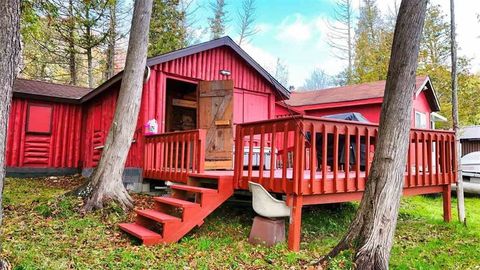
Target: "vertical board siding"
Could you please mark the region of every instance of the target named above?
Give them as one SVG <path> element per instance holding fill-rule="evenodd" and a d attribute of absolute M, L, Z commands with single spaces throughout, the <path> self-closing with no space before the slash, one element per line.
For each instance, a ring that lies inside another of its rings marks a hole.
<path fill-rule="evenodd" d="M 480 151 L 480 140 L 461 140 L 462 156 L 463 156 L 472 152 Z M 479 135 L 480 137 L 480 134 Z"/>
<path fill-rule="evenodd" d="M 126 165 L 128 167 L 143 167 L 143 146 L 144 124 L 151 119 L 157 119 L 159 132 L 165 132 L 165 118 L 166 82 L 167 78 L 182 79 L 193 81 L 233 79 L 235 91 L 234 104 L 235 111 L 234 116 L 234 122 L 242 123 L 249 119 L 255 118 L 257 120 L 274 118 L 275 89 L 249 65 L 228 47 L 224 46 L 172 60 L 152 67 L 149 81 L 144 85 L 140 113 L 134 138 L 136 142 L 132 144 Z M 118 95 L 119 85 L 115 84 L 103 94 L 85 105 L 84 119 L 84 127 L 82 157 L 84 161 L 84 167 L 90 168 L 96 166 L 101 155 L 101 150 L 94 150 L 95 147 L 103 145 L 112 121 Z M 261 118 L 244 101 L 244 96 L 250 97 L 249 100 L 255 103 L 255 108 L 261 108 Z M 231 76 L 224 76 L 219 73 L 221 69 L 231 71 Z M 94 110 L 94 106 L 99 106 L 100 110 Z"/>
<path fill-rule="evenodd" d="M 6 167 L 13 167 L 64 168 L 78 168 L 80 165 L 80 144 L 82 113 L 82 108 L 78 105 L 34 101 L 18 98 L 13 98 L 12 103 L 7 136 Z M 27 107 L 29 103 L 47 105 L 52 107 L 51 130 L 50 134 L 27 133 L 25 128 L 27 123 Z"/>
<path fill-rule="evenodd" d="M 214 80 L 233 79 L 235 88 L 264 93 L 271 93 L 275 91 L 267 80 L 261 76 L 240 57 L 233 52 L 233 50 L 225 46 L 176 59 L 157 65 L 155 69 L 165 73 L 196 80 Z M 225 76 L 220 74 L 220 70 L 227 70 L 231 72 L 231 76 Z"/>
<path fill-rule="evenodd" d="M 87 104 L 84 114 L 85 120 L 83 135 L 84 141 L 82 152 L 83 168 L 91 168 L 96 166 L 100 160 L 103 149 L 99 147 L 104 146 L 114 115 L 116 106 L 116 101 L 118 97 L 118 86 L 99 97 L 95 100 Z M 126 167 L 141 167 L 142 163 L 141 151 L 138 149 L 138 145 L 142 143 L 142 139 L 140 135 L 142 134 L 142 126 L 139 124 L 143 121 L 138 121 L 134 136 L 135 143 L 133 141 L 126 163 Z M 143 117 L 140 113 L 139 118 Z"/>

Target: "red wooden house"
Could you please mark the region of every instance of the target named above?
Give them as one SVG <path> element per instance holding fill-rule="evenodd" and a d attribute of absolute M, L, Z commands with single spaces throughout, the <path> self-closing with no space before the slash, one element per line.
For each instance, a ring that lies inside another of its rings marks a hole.
<path fill-rule="evenodd" d="M 386 81 L 378 81 L 373 82 L 302 92 L 292 92 L 290 99 L 283 102 L 278 102 L 276 109 L 277 116 L 296 114 L 315 116 L 319 117 L 341 113 L 356 112 L 360 113 L 372 123 L 379 123 L 381 109 Z M 434 123 L 438 121 L 446 121 L 446 119 L 437 114 L 440 109 L 439 102 L 431 81 L 428 76 L 417 76 L 412 97 L 414 107 L 412 113 L 412 127 L 423 128 L 427 129 L 434 128 Z"/>
<path fill-rule="evenodd" d="M 171 186 L 172 195 L 165 197 L 155 197 L 155 208 L 138 210 L 136 222 L 120 224 L 122 229 L 141 239 L 145 245 L 178 241 L 193 228 L 201 225 L 206 217 L 238 190 L 248 190 L 248 181 L 260 183 L 270 192 L 286 195 L 286 204 L 291 208 L 288 242 L 291 249 L 298 250 L 300 246 L 301 209 L 303 205 L 342 202 L 361 199 L 373 152 L 364 150 L 366 157 L 359 154 L 364 149 L 374 149 L 378 126 L 374 124 L 327 119 L 311 116 L 299 115 L 276 118 L 277 104 L 289 98 L 290 93 L 228 37 L 211 41 L 148 59 L 146 76 L 139 119 L 126 166 L 150 181 L 170 181 L 176 183 Z M 44 93 L 29 93 L 29 85 L 36 82 L 17 81 L 10 120 L 7 157 L 7 167 L 26 171 L 34 169 L 52 170 L 69 169 L 82 169 L 87 171 L 97 164 L 111 122 L 122 77 L 120 73 L 95 89 L 65 87 L 65 92 L 53 90 L 62 86 L 46 84 Z M 454 134 L 451 132 L 412 128 L 409 161 L 413 165 L 405 168 L 405 195 L 440 193 L 444 194 L 444 219 L 450 221 L 450 184 L 456 180 Z M 146 133 L 145 123 L 158 122 L 158 134 Z M 27 83 L 26 87 L 20 88 L 20 83 Z"/>
<path fill-rule="evenodd" d="M 6 156 L 7 175 L 18 176 L 52 175 L 77 173 L 81 167 L 82 145 L 81 141 L 82 131 L 82 107 L 80 100 L 90 89 L 81 87 L 69 86 L 29 80 L 17 79 L 14 85 L 13 95 L 8 126 Z"/>

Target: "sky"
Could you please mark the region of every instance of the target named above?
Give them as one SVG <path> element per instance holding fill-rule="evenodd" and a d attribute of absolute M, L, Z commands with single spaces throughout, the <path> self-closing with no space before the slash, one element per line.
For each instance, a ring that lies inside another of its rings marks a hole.
<path fill-rule="evenodd" d="M 346 62 L 335 57 L 332 50 L 327 43 L 328 28 L 327 21 L 333 19 L 335 0 L 256 0 L 256 17 L 255 26 L 259 32 L 246 43 L 242 44 L 242 48 L 248 53 L 260 64 L 269 71 L 273 71 L 278 57 L 287 65 L 289 72 L 289 84 L 297 88 L 302 85 L 305 80 L 315 68 L 320 68 L 330 75 L 335 75 L 345 68 Z M 477 19 L 477 15 L 480 14 L 480 1 L 466 0 L 455 0 L 457 27 L 457 40 L 459 48 L 458 55 L 467 57 L 472 59 L 472 70 L 480 73 L 480 24 Z M 226 34 L 238 42 L 238 37 L 236 25 L 238 20 L 237 11 L 241 7 L 242 0 L 226 0 L 228 23 Z M 196 25 L 204 27 L 208 24 L 207 19 L 210 15 L 209 0 L 196 0 L 192 6 L 198 7 L 195 13 Z M 392 11 L 396 0 L 378 0 L 377 4 L 384 15 Z M 449 20 L 449 0 L 430 0 L 430 4 L 439 4 Z M 358 7 L 361 0 L 353 0 L 356 14 L 358 14 Z M 203 33 L 202 40 L 208 40 L 209 36 Z"/>

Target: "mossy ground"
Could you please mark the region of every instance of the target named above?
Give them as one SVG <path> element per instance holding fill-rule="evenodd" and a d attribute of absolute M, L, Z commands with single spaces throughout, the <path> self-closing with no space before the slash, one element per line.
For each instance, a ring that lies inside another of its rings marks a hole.
<path fill-rule="evenodd" d="M 203 226 L 193 231 L 176 244 L 148 247 L 140 246 L 137 241 L 120 232 L 116 224 L 132 217 L 113 205 L 100 212 L 82 215 L 78 210 L 82 203 L 79 199 L 61 196 L 71 187 L 48 179 L 7 179 L 4 196 L 5 215 L 2 234 L 3 256 L 8 258 L 15 269 L 286 269 L 307 268 L 310 262 L 324 254 L 333 247 L 345 231 L 355 212 L 357 205 L 352 203 L 308 207 L 303 211 L 302 242 L 302 251 L 297 253 L 289 252 L 285 244 L 269 248 L 249 245 L 247 238 L 254 214 L 248 204 L 226 203 L 207 218 Z M 466 200 L 468 226 L 464 227 L 456 221 L 446 224 L 442 218 L 442 201 L 440 196 L 417 196 L 403 199 L 391 259 L 391 269 L 479 269 L 480 261 L 480 198 L 470 196 Z M 352 267 L 350 252 L 345 252 L 331 262 L 329 269 L 348 269 Z M 136 196 L 137 200 L 145 200 L 146 196 Z"/>

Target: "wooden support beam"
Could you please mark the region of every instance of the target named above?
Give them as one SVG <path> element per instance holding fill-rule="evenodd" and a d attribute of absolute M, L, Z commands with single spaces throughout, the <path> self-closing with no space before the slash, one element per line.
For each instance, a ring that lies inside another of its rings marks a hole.
<path fill-rule="evenodd" d="M 289 227 L 288 238 L 288 248 L 293 251 L 300 251 L 301 227 L 301 221 L 303 201 L 303 196 L 292 195 L 292 199 L 291 212 Z"/>
<path fill-rule="evenodd" d="M 452 218 L 451 209 L 451 185 L 449 184 L 443 186 L 443 213 L 444 221 L 446 222 L 450 222 Z"/>

